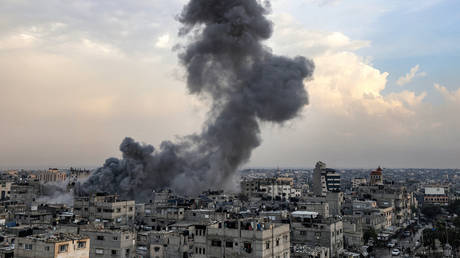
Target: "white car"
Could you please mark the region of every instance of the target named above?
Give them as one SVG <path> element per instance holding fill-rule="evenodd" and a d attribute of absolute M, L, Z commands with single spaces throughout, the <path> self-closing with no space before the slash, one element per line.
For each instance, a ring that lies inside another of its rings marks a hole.
<path fill-rule="evenodd" d="M 400 250 L 398 249 L 393 249 L 392 252 L 392 256 L 399 256 L 400 254 Z"/>
<path fill-rule="evenodd" d="M 395 247 L 396 243 L 395 245 L 395 242 L 392 241 L 388 243 L 387 246 L 388 247 L 392 248 Z"/>

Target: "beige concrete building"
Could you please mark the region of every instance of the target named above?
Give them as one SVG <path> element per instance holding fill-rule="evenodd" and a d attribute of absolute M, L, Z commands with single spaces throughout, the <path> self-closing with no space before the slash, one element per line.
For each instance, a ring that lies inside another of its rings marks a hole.
<path fill-rule="evenodd" d="M 39 258 L 90 258 L 90 241 L 88 237 L 75 234 L 67 234 L 59 233 L 61 234 L 47 235 L 39 235 L 16 238 L 14 257 L 21 258 L 28 258 L 32 257 Z"/>

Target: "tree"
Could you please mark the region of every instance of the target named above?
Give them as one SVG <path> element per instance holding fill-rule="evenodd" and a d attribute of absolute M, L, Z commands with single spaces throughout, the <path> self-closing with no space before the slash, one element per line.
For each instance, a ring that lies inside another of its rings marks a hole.
<path fill-rule="evenodd" d="M 425 216 L 431 219 L 435 218 L 436 216 L 442 212 L 441 208 L 439 206 L 429 205 L 431 206 L 426 205 L 428 206 L 424 206 L 421 211 Z"/>
<path fill-rule="evenodd" d="M 455 200 L 455 201 L 450 203 L 447 208 L 447 210 L 451 213 L 452 213 L 456 214 L 460 216 L 460 200 Z"/>
<path fill-rule="evenodd" d="M 365 230 L 363 234 L 363 236 L 365 243 L 367 243 L 369 239 L 375 239 L 373 240 L 377 239 L 377 232 L 376 234 L 375 228 L 371 227 L 371 228 Z"/>
<path fill-rule="evenodd" d="M 435 241 L 436 237 L 435 231 L 434 231 L 431 229 L 424 229 L 422 235 L 423 233 L 423 245 L 432 249 L 434 249 L 435 245 Z"/>

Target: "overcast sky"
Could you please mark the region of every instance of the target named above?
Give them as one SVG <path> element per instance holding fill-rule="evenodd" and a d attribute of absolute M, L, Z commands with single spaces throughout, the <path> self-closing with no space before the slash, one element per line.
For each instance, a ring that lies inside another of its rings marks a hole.
<path fill-rule="evenodd" d="M 460 58 L 460 2 L 448 0 L 273 0 L 271 18 L 275 25 L 274 36 L 266 44 L 272 48 L 274 53 L 292 56 L 301 55 L 312 58 L 316 65 L 313 81 L 305 82 L 311 101 L 299 117 L 282 126 L 263 123 L 262 143 L 246 166 L 277 167 L 313 167 L 316 161 L 323 160 L 331 167 L 405 167 L 460 168 Z M 184 39 L 176 37 L 179 25 L 175 19 L 186 0 L 97 0 L 62 1 L 58 0 L 1 0 L 0 5 L 0 167 L 64 167 L 75 166 L 96 167 L 112 156 L 119 157 L 118 146 L 126 135 L 139 141 L 156 145 L 162 141 L 200 131 L 208 106 L 205 102 L 187 94 L 183 71 L 172 48 Z"/>

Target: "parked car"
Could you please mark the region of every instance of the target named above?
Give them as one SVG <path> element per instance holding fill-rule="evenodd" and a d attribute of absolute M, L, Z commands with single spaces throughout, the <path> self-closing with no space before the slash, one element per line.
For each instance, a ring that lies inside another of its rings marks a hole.
<path fill-rule="evenodd" d="M 392 248 L 396 246 L 397 239 L 396 241 L 396 239 L 392 239 L 387 245 L 387 247 L 388 247 Z"/>
<path fill-rule="evenodd" d="M 409 231 L 404 231 L 403 235 L 406 237 L 410 237 L 411 236 L 411 232 Z"/>
<path fill-rule="evenodd" d="M 399 256 L 400 254 L 400 250 L 398 249 L 393 249 L 392 252 L 392 256 Z"/>

